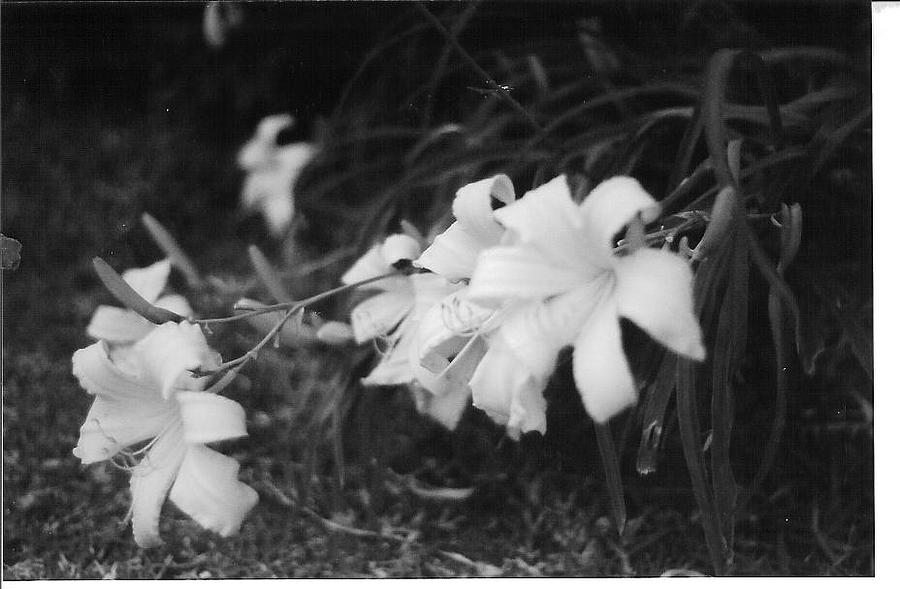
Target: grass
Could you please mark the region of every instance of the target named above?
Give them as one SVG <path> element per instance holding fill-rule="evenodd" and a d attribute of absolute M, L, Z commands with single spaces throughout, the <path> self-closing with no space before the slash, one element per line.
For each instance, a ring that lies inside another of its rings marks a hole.
<path fill-rule="evenodd" d="M 162 517 L 163 547 L 145 551 L 135 547 L 125 518 L 128 508 L 127 475 L 107 464 L 81 467 L 71 453 L 90 400 L 71 375 L 71 353 L 89 343 L 84 329 L 97 303 L 111 302 L 91 269 L 91 257 L 100 254 L 118 269 L 145 264 L 161 256 L 138 222 L 147 210 L 175 234 L 203 272 L 234 282 L 252 274 L 245 247 L 255 242 L 275 259 L 279 248 L 267 241 L 261 220 L 241 217 L 236 211 L 240 177 L 231 161 L 259 112 L 283 106 L 265 99 L 281 84 L 275 72 L 257 70 L 242 94 L 192 94 L 191 65 L 180 71 L 165 60 L 145 89 L 111 89 L 112 96 L 86 93 L 73 66 L 58 48 L 48 61 L 61 60 L 55 74 L 41 74 L 13 57 L 3 84 L 3 232 L 23 242 L 21 267 L 3 274 L 3 361 L 4 579 L 115 578 L 557 576 L 655 576 L 677 570 L 713 572 L 675 431 L 664 438 L 657 472 L 641 478 L 634 471 L 634 433 L 624 420 L 613 423 L 620 447 L 629 520 L 621 538 L 612 523 L 593 435 L 564 376 L 552 385 L 549 435 L 513 444 L 473 410 L 453 436 L 420 419 L 405 391 L 365 390 L 353 384 L 364 370 L 362 352 L 318 348 L 266 351 L 231 392 L 247 409 L 250 437 L 224 447 L 242 463 L 242 478 L 260 492 L 261 500 L 236 538 L 215 538 L 167 504 Z M 826 243 L 818 253 L 825 260 L 839 258 L 828 247 L 852 253 L 825 268 L 808 267 L 793 283 L 812 290 L 826 271 L 836 277 L 824 284 L 864 285 L 819 297 L 800 288 L 797 294 L 816 323 L 817 374 L 801 381 L 773 472 L 735 522 L 735 573 L 745 575 L 872 575 L 874 538 L 871 421 L 865 417 L 872 384 L 854 358 L 866 335 L 865 245 Z M 813 189 L 842 197 L 805 207 L 814 235 L 825 235 L 834 216 L 865 233 L 867 219 L 857 203 L 864 200 L 866 152 L 856 141 Z M 738 395 L 733 457 L 738 483 L 748 484 L 769 428 L 770 400 Z M 240 355 L 259 337 L 244 326 L 217 332 L 214 342 L 227 359 Z M 298 297 L 334 286 L 344 265 L 339 263 L 300 278 L 292 285 Z M 333 447 L 334 423 L 314 413 L 325 399 L 338 404 L 345 465 L 341 487 Z M 409 484 L 409 474 L 438 488 L 475 489 L 467 500 L 429 497 Z M 316 231 L 335 242 L 355 228 L 337 225 L 343 210 L 337 206 Z M 771 360 L 762 346 L 748 360 L 747 373 L 765 373 Z M 228 302 L 195 292 L 195 307 L 220 314 Z M 117 56 L 132 66 L 162 45 Z M 39 76 L 38 90 L 11 81 L 19 73 Z M 322 253 L 311 244 L 299 253 L 302 262 Z M 185 112 L 164 115 L 163 105 L 178 104 Z M 223 78 L 247 72 L 234 64 Z M 191 30 L 183 21 L 172 36 Z M 339 314 L 338 304 L 322 310 Z"/>

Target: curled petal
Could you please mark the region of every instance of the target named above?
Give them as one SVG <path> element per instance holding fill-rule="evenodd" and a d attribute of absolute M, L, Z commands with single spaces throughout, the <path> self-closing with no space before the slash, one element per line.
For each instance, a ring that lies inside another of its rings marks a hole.
<path fill-rule="evenodd" d="M 167 258 L 143 268 L 130 269 L 123 272 L 122 277 L 128 285 L 132 287 L 141 297 L 152 303 L 157 300 L 165 287 L 171 270 L 171 263 Z"/>
<path fill-rule="evenodd" d="M 492 302 L 501 302 L 511 298 L 541 299 L 571 290 L 582 286 L 592 278 L 591 274 L 582 272 L 570 265 L 562 265 L 547 257 L 537 248 L 526 245 L 492 247 L 481 254 L 469 285 L 468 296 L 475 301 L 488 303 Z"/>
<path fill-rule="evenodd" d="M 445 231 L 436 237 L 431 246 L 425 250 L 417 261 L 417 265 L 429 269 L 453 282 L 471 277 L 479 253 L 485 249 L 499 244 L 503 231 L 502 227 L 494 220 L 491 198 L 496 198 L 505 204 L 513 203 L 515 197 L 512 183 L 508 177 L 503 174 L 469 184 L 459 190 L 453 204 L 453 213 L 457 220 Z"/>
<path fill-rule="evenodd" d="M 185 441 L 190 444 L 203 444 L 241 437 L 247 435 L 245 413 L 241 405 L 230 399 L 212 393 L 183 391 L 176 394 L 181 416 L 182 425 L 184 430 Z"/>
<path fill-rule="evenodd" d="M 185 321 L 178 324 L 168 322 L 155 328 L 148 336 L 136 343 L 134 349 L 136 357 L 141 364 L 146 375 L 155 382 L 164 399 L 168 399 L 175 389 L 198 390 L 205 388 L 206 378 L 194 378 L 189 371 L 200 369 L 210 370 L 221 364 L 221 357 L 209 347 L 199 326 Z"/>
<path fill-rule="evenodd" d="M 146 548 L 161 544 L 158 529 L 160 510 L 179 469 L 186 451 L 180 426 L 175 426 L 162 434 L 143 459 L 132 471 L 130 482 L 132 498 L 132 517 L 134 538 L 139 547 Z"/>
<path fill-rule="evenodd" d="M 644 223 L 654 220 L 659 212 L 656 202 L 633 177 L 617 176 L 604 181 L 588 194 L 581 206 L 581 214 L 585 216 L 588 231 L 594 246 L 606 251 L 611 250 L 613 237 L 639 212 Z"/>
<path fill-rule="evenodd" d="M 356 342 L 360 343 L 388 333 L 404 319 L 410 312 L 414 304 L 413 294 L 411 290 L 404 291 L 389 291 L 383 292 L 363 301 L 356 306 L 351 313 L 351 324 Z"/>
<path fill-rule="evenodd" d="M 238 480 L 237 476 L 239 465 L 235 460 L 212 450 L 202 445 L 190 445 L 186 451 L 183 462 L 172 487 L 170 497 L 175 505 L 205 528 L 224 536 L 230 536 L 238 531 L 245 517 L 258 501 L 258 495 L 255 490 Z"/>
<path fill-rule="evenodd" d="M 128 446 L 153 438 L 178 416 L 168 404 L 156 402 L 136 403 L 127 398 L 98 396 L 95 399 L 81 428 L 78 443 L 73 453 L 85 465 L 109 459 Z"/>
<path fill-rule="evenodd" d="M 122 369 L 111 360 L 109 347 L 105 342 L 101 341 L 90 346 L 76 351 L 73 356 L 73 374 L 77 379 L 81 387 L 91 394 L 134 403 L 161 403 L 158 392 L 153 383 L 137 374 Z"/>
<path fill-rule="evenodd" d="M 105 305 L 99 305 L 95 311 L 87 328 L 87 334 L 92 338 L 118 344 L 125 344 L 132 343 L 146 335 L 156 326 L 131 310 Z"/>
<path fill-rule="evenodd" d="M 693 311 L 692 288 L 692 274 L 687 262 L 678 256 L 668 252 L 643 248 L 616 261 L 616 283 L 614 294 L 619 315 L 628 318 L 659 342 L 678 354 L 700 361 L 706 357 L 701 330 Z"/>
<path fill-rule="evenodd" d="M 503 230 L 494 219 L 491 199 L 495 198 L 506 205 L 511 204 L 515 199 L 515 193 L 513 185 L 509 177 L 503 174 L 499 174 L 492 177 L 466 185 L 458 190 L 452 206 L 454 216 L 469 233 L 486 247 L 498 243 Z"/>
<path fill-rule="evenodd" d="M 587 412 L 596 422 L 603 423 L 636 401 L 636 391 L 634 381 L 621 344 L 621 336 L 616 307 L 612 300 L 607 299 L 597 305 L 575 342 L 573 357 L 573 370 L 575 382 Z"/>
<path fill-rule="evenodd" d="M 238 155 L 238 165 L 245 170 L 255 169 L 266 165 L 271 156 L 271 152 L 275 147 L 278 133 L 294 124 L 294 118 L 288 114 L 270 115 L 261 120 L 257 127 L 255 135 L 243 146 Z"/>
<path fill-rule="evenodd" d="M 514 243 L 525 244 L 540 252 L 548 265 L 571 269 L 577 272 L 591 272 L 589 261 L 597 255 L 590 246 L 583 232 L 584 222 L 580 211 L 572 199 L 565 176 L 561 175 L 547 183 L 526 193 L 522 198 L 507 206 L 495 211 L 495 218 L 508 229 L 512 231 Z"/>

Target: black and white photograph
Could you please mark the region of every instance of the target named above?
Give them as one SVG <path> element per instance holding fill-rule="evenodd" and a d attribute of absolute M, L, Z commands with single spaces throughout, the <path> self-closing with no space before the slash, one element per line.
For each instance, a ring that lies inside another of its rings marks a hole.
<path fill-rule="evenodd" d="M 873 104 L 873 4 L 857 1 L 623 0 L 587 1 L 3 2 L 0 7 L 3 581 L 70 580 L 787 577 L 875 577 L 875 280 L 894 260 L 874 257 Z M 879 339 L 879 377 L 892 369 Z M 879 494 L 879 535 L 889 502 Z"/>

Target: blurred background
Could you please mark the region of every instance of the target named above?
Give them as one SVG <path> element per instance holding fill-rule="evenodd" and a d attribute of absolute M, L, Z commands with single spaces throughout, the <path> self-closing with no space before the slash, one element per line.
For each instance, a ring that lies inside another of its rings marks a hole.
<path fill-rule="evenodd" d="M 669 428 L 656 472 L 640 477 L 632 466 L 640 432 L 617 425 L 630 519 L 621 537 L 610 523 L 605 487 L 591 427 L 565 374 L 552 382 L 548 436 L 512 441 L 474 410 L 452 434 L 418 416 L 406 391 L 365 391 L 354 383 L 366 371 L 364 352 L 311 347 L 295 355 L 280 350 L 265 354 L 233 395 L 247 408 L 250 437 L 227 446 L 262 499 L 238 537 L 224 541 L 204 532 L 169 505 L 162 516 L 166 547 L 141 552 L 122 523 L 128 509 L 127 475 L 103 464 L 84 469 L 70 454 L 90 402 L 71 375 L 71 353 L 89 342 L 84 330 L 96 304 L 112 302 L 92 272 L 91 259 L 100 255 L 118 270 L 148 264 L 163 256 L 140 225 L 140 214 L 148 211 L 173 233 L 203 272 L 239 288 L 253 275 L 245 248 L 255 243 L 274 259 L 309 265 L 340 248 L 366 248 L 359 235 L 376 235 L 408 217 L 423 229 L 440 218 L 459 182 L 387 206 L 380 226 L 367 221 L 384 188 L 397 181 L 409 143 L 378 142 L 364 152 L 352 142 L 354 125 L 433 126 L 460 120 L 486 103 L 481 82 L 453 56 L 442 58 L 443 43 L 408 3 L 242 3 L 242 23 L 216 48 L 203 37 L 204 3 L 29 3 L 4 5 L 2 15 L 2 232 L 23 244 L 19 269 L 3 272 L 4 579 L 322 576 L 658 575 L 679 568 L 711 573 L 677 436 Z M 736 571 L 742 574 L 873 575 L 871 384 L 857 350 L 871 340 L 871 145 L 863 133 L 808 189 L 838 196 L 804 204 L 808 262 L 794 283 L 826 285 L 799 294 L 811 318 L 819 318 L 817 371 L 797 386 L 778 463 L 736 524 Z M 467 22 L 459 41 L 504 83 L 502 58 L 540 54 L 553 82 L 579 72 L 578 36 L 589 30 L 597 61 L 637 85 L 678 73 L 686 83 L 699 84 L 705 62 L 719 48 L 825 47 L 845 55 L 864 70 L 871 58 L 868 2 L 483 3 Z M 309 221 L 290 251 L 269 236 L 262 218 L 239 209 L 242 175 L 234 159 L 263 116 L 288 112 L 298 121 L 280 141 L 341 139 L 372 170 L 330 190 L 321 186 L 349 165 L 337 156 L 300 185 L 296 198 Z M 738 479 L 748 483 L 767 432 L 773 403 L 754 393 L 739 405 L 733 455 Z M 299 297 L 333 287 L 351 257 L 301 275 L 292 286 Z M 225 358 L 244 352 L 259 335 L 237 328 L 216 335 Z M 205 292 L 193 293 L 195 307 L 222 314 L 229 302 Z M 328 530 L 316 512 L 356 530 L 392 532 L 371 537 Z M 744 367 L 748 374 L 763 373 L 772 352 L 760 347 Z M 441 18 L 459 17 L 469 4 L 428 3 Z M 449 60 L 445 79 L 419 92 L 441 58 Z M 786 72 L 782 101 L 796 93 Z M 346 311 L 337 302 L 324 313 Z M 655 170 L 643 170 L 652 186 Z"/>

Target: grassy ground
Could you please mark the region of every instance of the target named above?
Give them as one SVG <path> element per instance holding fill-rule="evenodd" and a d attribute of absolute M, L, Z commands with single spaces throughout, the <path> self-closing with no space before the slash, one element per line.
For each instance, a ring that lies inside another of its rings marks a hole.
<path fill-rule="evenodd" d="M 259 88 L 218 106 L 237 115 L 233 125 L 216 126 L 201 96 L 180 115 L 162 108 L 187 91 L 168 70 L 147 69 L 139 87 L 85 95 L 84 81 L 70 64 L 39 74 L 14 59 L 6 69 L 3 92 L 3 232 L 23 242 L 22 266 L 3 275 L 3 367 L 4 579 L 69 578 L 135 578 L 485 576 L 654 576 L 678 569 L 712 572 L 677 444 L 665 449 L 659 473 L 643 478 L 624 468 L 630 521 L 621 538 L 610 523 L 591 434 L 582 430 L 512 444 L 473 412 L 453 437 L 421 421 L 403 392 L 351 389 L 344 402 L 346 466 L 341 490 L 329 447 L 316 445 L 302 397 L 333 394 L 344 375 L 342 353 L 320 349 L 267 352 L 233 395 L 247 407 L 250 436 L 225 448 L 242 463 L 242 476 L 262 497 L 238 537 L 223 540 L 205 532 L 169 505 L 163 510 L 162 533 L 168 544 L 154 550 L 138 550 L 123 519 L 128 511 L 127 474 L 104 464 L 83 468 L 71 454 L 90 401 L 71 375 L 71 353 L 90 342 L 83 331 L 96 305 L 109 300 L 91 271 L 90 257 L 100 254 L 119 269 L 150 262 L 160 256 L 137 222 L 141 212 L 150 211 L 177 235 L 206 274 L 247 275 L 246 245 L 256 242 L 268 247 L 260 220 L 242 218 L 235 212 L 240 178 L 231 161 L 257 113 L 281 106 L 260 97 L 276 83 L 257 70 Z M 872 441 L 849 392 L 867 386 L 837 353 L 823 358 L 824 375 L 806 385 L 829 391 L 828 399 L 796 411 L 775 471 L 737 523 L 735 573 L 747 575 L 869 575 L 873 574 Z M 475 488 L 464 501 L 426 493 L 409 484 L 408 474 L 441 487 Z M 308 275 L 298 296 L 334 285 L 341 265 Z M 229 358 L 247 347 L 253 335 L 241 331 L 220 335 L 221 352 Z M 134 53 L 102 67 L 135 69 Z M 753 422 L 736 439 L 753 439 Z M 32 82 L 11 83 L 22 71 Z M 379 424 L 366 418 L 378 406 Z M 59 47 L 39 59 L 59 58 Z"/>

